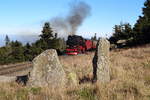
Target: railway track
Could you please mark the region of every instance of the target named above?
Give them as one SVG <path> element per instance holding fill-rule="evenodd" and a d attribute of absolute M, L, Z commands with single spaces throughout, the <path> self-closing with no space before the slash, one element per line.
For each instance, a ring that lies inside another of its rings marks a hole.
<path fill-rule="evenodd" d="M 1 67 L 0 70 L 0 75 L 11 75 L 15 73 L 27 70 L 32 68 L 32 66 L 33 66 L 31 62 L 25 62 L 27 63 L 20 64 L 8 65 L 5 67 Z"/>

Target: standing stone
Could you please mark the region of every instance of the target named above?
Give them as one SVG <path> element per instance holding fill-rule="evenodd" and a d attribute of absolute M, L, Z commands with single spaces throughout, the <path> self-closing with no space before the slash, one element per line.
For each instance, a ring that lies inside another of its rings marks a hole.
<path fill-rule="evenodd" d="M 65 81 L 66 77 L 66 76 L 62 66 L 59 61 L 56 50 L 53 49 L 47 50 L 42 53 L 33 60 L 33 69 L 30 74 L 31 74 L 29 80 L 29 85 L 32 86 L 36 86 L 43 87 L 48 86 L 52 88 L 59 88 L 64 87 L 66 80 Z"/>
<path fill-rule="evenodd" d="M 100 38 L 102 39 L 98 39 L 100 40 L 98 41 L 96 50 L 93 60 L 93 82 L 97 82 L 95 81 L 102 82 L 109 82 L 110 80 L 109 68 L 110 66 L 109 57 L 109 53 L 110 45 L 109 41 L 103 38 Z"/>

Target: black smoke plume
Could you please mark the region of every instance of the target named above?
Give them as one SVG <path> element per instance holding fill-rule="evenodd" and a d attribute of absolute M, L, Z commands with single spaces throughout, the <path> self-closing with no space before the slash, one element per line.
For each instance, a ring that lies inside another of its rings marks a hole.
<path fill-rule="evenodd" d="M 65 17 L 56 17 L 51 20 L 51 22 L 50 22 L 54 30 L 54 32 L 59 33 L 57 34 L 61 37 L 67 37 L 69 35 L 75 35 L 77 30 L 78 30 L 79 26 L 82 25 L 83 21 L 90 15 L 91 9 L 89 5 L 84 2 L 78 2 L 70 6 L 70 10 L 67 16 Z"/>

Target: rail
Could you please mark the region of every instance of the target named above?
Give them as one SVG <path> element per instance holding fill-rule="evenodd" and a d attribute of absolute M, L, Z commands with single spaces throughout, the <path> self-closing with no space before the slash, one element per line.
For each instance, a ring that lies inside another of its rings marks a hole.
<path fill-rule="evenodd" d="M 8 65 L 5 67 L 1 67 L 0 70 L 0 75 L 4 75 L 11 74 L 17 72 L 26 70 L 30 68 L 32 68 L 32 66 L 33 66 L 31 62 L 25 62 L 27 63 L 17 64 L 12 65 Z"/>

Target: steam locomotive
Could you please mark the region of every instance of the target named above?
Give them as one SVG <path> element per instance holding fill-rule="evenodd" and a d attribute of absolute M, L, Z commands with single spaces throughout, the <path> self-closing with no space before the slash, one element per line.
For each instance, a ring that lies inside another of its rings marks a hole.
<path fill-rule="evenodd" d="M 70 36 L 68 36 L 68 40 L 66 41 L 67 45 L 67 47 L 65 51 L 66 54 L 69 55 L 76 55 L 81 53 L 85 53 L 86 51 L 91 50 L 96 48 L 96 44 L 97 42 L 93 40 L 84 39 L 82 36 L 74 35 Z"/>

